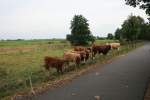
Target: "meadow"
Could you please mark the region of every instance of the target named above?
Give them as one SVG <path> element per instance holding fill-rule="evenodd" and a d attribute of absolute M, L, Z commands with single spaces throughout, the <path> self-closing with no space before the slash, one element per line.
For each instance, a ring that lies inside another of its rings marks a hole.
<path fill-rule="evenodd" d="M 32 81 L 33 86 L 37 84 L 39 84 L 50 81 L 49 80 L 48 78 L 49 76 L 49 72 L 48 72 L 43 68 L 43 64 L 44 64 L 43 60 L 45 56 L 53 56 L 62 57 L 65 51 L 69 49 L 73 48 L 68 41 L 64 40 L 60 40 L 54 39 L 52 40 L 24 40 L 4 41 L 0 41 L 0 85 L 0 99 L 7 97 L 24 90 L 29 91 L 30 91 L 31 82 L 29 81 L 33 80 Z M 112 50 L 110 51 L 108 56 L 98 56 L 96 60 L 99 61 L 110 59 L 114 56 L 125 53 L 133 49 L 133 47 L 129 44 L 127 45 L 122 46 L 120 51 L 114 50 Z M 95 44 L 104 44 L 112 42 L 114 42 L 114 40 L 97 40 L 96 39 Z M 51 71 L 51 75 L 56 77 L 57 79 L 57 74 L 55 69 Z"/>

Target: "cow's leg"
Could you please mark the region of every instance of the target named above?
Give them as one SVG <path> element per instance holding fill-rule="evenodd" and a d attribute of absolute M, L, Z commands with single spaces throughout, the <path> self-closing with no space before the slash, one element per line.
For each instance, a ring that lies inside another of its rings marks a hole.
<path fill-rule="evenodd" d="M 59 67 L 55 68 L 57 69 L 57 73 L 59 74 Z"/>
<path fill-rule="evenodd" d="M 63 64 L 60 68 L 60 73 L 63 74 Z"/>
<path fill-rule="evenodd" d="M 49 66 L 48 68 L 49 76 L 51 76 L 51 72 L 50 71 L 51 67 Z"/>
<path fill-rule="evenodd" d="M 66 72 L 66 68 L 67 69 L 64 63 L 62 66 L 62 71 L 65 72 Z"/>
<path fill-rule="evenodd" d="M 51 73 L 49 69 L 49 76 L 51 76 Z"/>
<path fill-rule="evenodd" d="M 94 54 L 94 52 L 91 53 L 91 57 L 93 60 Z"/>
<path fill-rule="evenodd" d="M 92 54 L 92 59 L 95 59 L 96 52 L 94 51 Z"/>
<path fill-rule="evenodd" d="M 86 58 L 84 56 L 84 64 L 86 62 Z"/>
<path fill-rule="evenodd" d="M 80 64 L 80 60 L 81 59 L 77 58 L 75 60 L 75 71 L 76 69 L 77 68 L 78 68 Z"/>

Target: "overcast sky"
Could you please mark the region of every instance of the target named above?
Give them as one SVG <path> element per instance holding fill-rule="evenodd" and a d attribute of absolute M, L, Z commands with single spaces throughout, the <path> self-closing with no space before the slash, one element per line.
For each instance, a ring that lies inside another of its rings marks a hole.
<path fill-rule="evenodd" d="M 70 34 L 70 28 L 69 30 L 71 20 L 75 14 L 81 14 L 89 20 L 90 28 L 91 31 L 93 35 L 98 36 L 106 36 L 108 32 L 109 33 L 114 33 L 117 27 L 120 27 L 124 20 L 132 13 L 134 14 L 132 15 L 139 15 L 145 19 L 147 18 L 143 10 L 139 10 L 138 8 L 133 8 L 129 6 L 125 5 L 125 4 L 124 0 L 0 0 L 0 39 L 28 39 L 37 38 L 35 39 L 42 38 L 65 38 L 66 34 Z"/>

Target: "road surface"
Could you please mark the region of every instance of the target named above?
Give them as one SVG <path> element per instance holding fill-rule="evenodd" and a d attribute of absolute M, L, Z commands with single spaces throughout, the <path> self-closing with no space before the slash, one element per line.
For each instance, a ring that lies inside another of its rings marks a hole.
<path fill-rule="evenodd" d="M 68 85 L 52 90 L 50 90 L 43 94 L 32 98 L 34 100 L 96 100 L 97 97 L 97 100 L 143 100 L 146 89 L 150 75 L 150 43 L 146 43 L 145 45 L 137 49 L 132 51 L 124 56 L 122 56 L 115 60 L 109 64 L 107 64 L 103 65 L 103 69 L 99 68 L 95 69 L 90 72 L 75 79 Z"/>

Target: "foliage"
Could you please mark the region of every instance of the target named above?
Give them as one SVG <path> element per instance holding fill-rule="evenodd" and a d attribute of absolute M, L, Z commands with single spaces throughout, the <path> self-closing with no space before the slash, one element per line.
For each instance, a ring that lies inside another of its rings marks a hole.
<path fill-rule="evenodd" d="M 115 33 L 115 38 L 118 39 L 125 39 L 122 41 L 126 40 L 129 41 L 133 41 L 139 39 L 150 39 L 147 37 L 150 37 L 149 30 L 149 24 L 147 23 L 145 23 L 144 19 L 139 16 L 135 16 L 131 15 L 126 19 L 128 20 L 125 20 L 120 29 L 118 27 Z"/>
<path fill-rule="evenodd" d="M 114 38 L 118 40 L 120 40 L 121 36 L 121 32 L 122 33 L 120 28 L 117 28 L 115 32 Z"/>
<path fill-rule="evenodd" d="M 140 17 L 139 16 L 135 16 L 131 15 L 132 16 L 129 16 L 127 20 L 126 19 L 122 25 L 122 27 L 123 37 L 128 40 L 132 41 L 137 39 L 139 34 L 140 34 L 141 26 L 142 25 L 144 24 L 144 20 Z"/>
<path fill-rule="evenodd" d="M 107 38 L 108 39 L 113 39 L 114 37 L 112 33 L 108 33 Z"/>
<path fill-rule="evenodd" d="M 129 5 L 135 7 L 139 6 L 140 8 L 145 10 L 146 14 L 148 14 L 150 17 L 150 0 L 125 0 L 127 5 Z"/>
<path fill-rule="evenodd" d="M 141 26 L 142 28 L 141 29 L 141 33 L 138 38 L 142 40 L 150 40 L 150 24 L 146 23 Z"/>
<path fill-rule="evenodd" d="M 75 15 L 73 18 L 72 22 L 71 20 L 71 25 L 70 30 L 71 28 L 71 34 L 68 34 L 66 37 L 67 40 L 70 41 L 71 44 L 76 45 L 84 45 L 90 43 L 88 42 L 92 42 L 92 44 L 95 40 L 94 36 L 92 36 L 92 35 L 89 28 L 88 20 L 84 17 L 81 15 Z"/>

